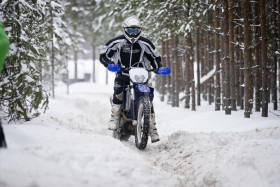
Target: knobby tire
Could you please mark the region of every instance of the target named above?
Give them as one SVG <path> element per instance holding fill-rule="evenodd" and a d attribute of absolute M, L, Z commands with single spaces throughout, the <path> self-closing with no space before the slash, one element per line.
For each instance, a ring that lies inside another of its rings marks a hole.
<path fill-rule="evenodd" d="M 149 97 L 147 96 L 142 96 L 139 101 L 137 113 L 137 124 L 135 127 L 135 143 L 137 148 L 141 150 L 145 149 L 147 145 L 148 141 L 149 130 L 150 120 L 150 114 L 151 110 Z M 143 122 L 143 123 L 139 123 L 139 122 Z M 141 127 L 142 125 L 142 129 Z M 143 118 L 143 121 L 142 120 Z"/>

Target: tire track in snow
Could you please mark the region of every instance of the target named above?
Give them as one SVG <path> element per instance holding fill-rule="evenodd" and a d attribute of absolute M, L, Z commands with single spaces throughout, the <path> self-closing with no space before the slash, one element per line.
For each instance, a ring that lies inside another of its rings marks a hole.
<path fill-rule="evenodd" d="M 170 178 L 177 178 L 182 186 L 258 186 L 278 186 L 280 182 L 280 158 L 275 156 L 280 151 L 280 128 L 269 128 L 265 129 L 245 132 L 211 133 L 190 133 L 183 131 L 177 132 L 168 137 L 163 139 L 160 143 L 153 145 L 149 145 L 146 150 L 140 153 L 144 157 L 151 162 L 154 166 L 158 167 L 162 170 L 166 171 Z"/>

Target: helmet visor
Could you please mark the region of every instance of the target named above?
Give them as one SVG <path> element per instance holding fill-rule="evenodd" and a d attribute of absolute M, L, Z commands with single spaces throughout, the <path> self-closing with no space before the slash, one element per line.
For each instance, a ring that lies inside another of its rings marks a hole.
<path fill-rule="evenodd" d="M 137 36 L 141 31 L 141 29 L 136 27 L 129 27 L 125 28 L 126 33 L 130 36 L 132 37 L 133 36 Z"/>

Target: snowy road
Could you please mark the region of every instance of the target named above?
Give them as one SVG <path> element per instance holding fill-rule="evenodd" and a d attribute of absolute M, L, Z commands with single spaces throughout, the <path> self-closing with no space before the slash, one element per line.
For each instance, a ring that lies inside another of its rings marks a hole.
<path fill-rule="evenodd" d="M 171 186 L 280 186 L 280 118 L 273 116 L 264 119 L 257 113 L 250 119 L 244 119 L 242 112 L 233 112 L 232 116 L 227 116 L 222 112 L 213 112 L 213 106 L 206 106 L 198 108 L 196 113 L 182 108 L 173 108 L 155 99 L 155 106 L 158 128 L 161 138 L 160 142 L 153 144 L 149 143 L 145 151 L 140 151 L 135 148 L 133 137 L 127 142 L 119 142 L 111 137 L 111 132 L 107 130 L 107 122 L 110 115 L 110 109 L 109 98 L 112 92 L 111 87 L 83 83 L 70 86 L 71 96 L 64 95 L 65 87 L 57 88 L 58 95 L 55 100 L 51 100 L 50 107 L 46 114 L 25 124 L 9 125 L 5 124 L 4 128 L 9 148 L 0 150 L 0 186 L 9 187 L 80 186 Z"/>

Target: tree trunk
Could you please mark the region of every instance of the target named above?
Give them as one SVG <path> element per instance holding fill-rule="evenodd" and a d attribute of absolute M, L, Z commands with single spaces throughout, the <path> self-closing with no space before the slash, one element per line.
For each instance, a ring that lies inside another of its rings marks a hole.
<path fill-rule="evenodd" d="M 208 72 L 210 72 L 214 67 L 214 52 L 213 54 L 214 48 L 214 37 L 212 29 L 210 30 L 208 30 L 208 61 Z M 209 79 L 208 88 L 208 92 L 209 104 L 211 105 L 214 101 L 214 76 L 213 76 Z M 212 26 L 213 26 L 213 12 L 211 11 L 212 12 L 208 12 L 208 24 Z"/>
<path fill-rule="evenodd" d="M 262 52 L 262 91 L 263 89 L 262 96 L 262 117 L 268 117 L 268 101 L 269 97 L 268 92 L 268 78 L 269 70 L 268 72 L 267 53 L 267 46 L 266 27 L 266 23 L 265 4 L 265 0 L 260 0 L 260 7 L 261 22 L 261 34 L 262 40 L 261 44 Z"/>
<path fill-rule="evenodd" d="M 200 94 L 201 96 L 200 80 L 200 54 L 199 39 L 200 35 L 199 37 L 199 25 L 197 20 L 196 22 L 195 30 L 196 36 L 196 50 L 197 66 L 197 105 L 199 106 L 201 105 L 201 101 Z"/>
<path fill-rule="evenodd" d="M 235 75 L 235 66 L 234 51 L 235 53 L 234 46 L 234 8 L 234 0 L 229 0 L 229 52 L 230 72 L 230 88 L 231 106 L 233 111 L 235 111 L 237 110 L 236 105 L 236 94 Z"/>
<path fill-rule="evenodd" d="M 229 30 L 229 19 L 228 8 L 228 4 L 227 0 L 224 0 L 224 36 L 225 46 L 224 57 L 225 75 L 225 79 L 223 80 L 224 84 L 225 92 L 225 114 L 231 114 L 230 97 L 230 74 L 229 53 L 229 38 L 228 34 Z"/>
<path fill-rule="evenodd" d="M 172 75 L 167 75 L 166 79 L 167 81 L 167 88 L 168 94 L 167 103 L 170 103 L 171 101 L 171 95 L 172 93 L 171 88 L 172 90 L 171 83 Z M 170 60 L 170 40 L 167 40 L 166 43 L 166 58 L 167 62 L 166 62 L 168 67 L 172 68 L 172 66 Z"/>
<path fill-rule="evenodd" d="M 54 67 L 55 69 L 54 64 L 54 56 L 55 58 L 54 51 L 54 30 L 53 19 L 53 15 L 52 10 L 50 10 L 51 22 L 51 29 L 52 27 L 51 36 L 51 76 L 52 74 L 51 80 L 52 94 L 52 98 L 55 98 L 54 85 L 55 87 L 54 82 L 54 71 L 55 73 Z"/>
<path fill-rule="evenodd" d="M 180 80 L 179 75 L 179 70 L 180 72 L 179 65 L 178 50 L 179 42 L 178 35 L 175 35 L 174 40 L 175 43 L 173 44 L 175 45 L 174 48 L 174 67 L 175 81 L 174 79 L 175 87 L 174 94 L 175 98 L 174 99 L 175 103 L 175 107 L 179 107 L 179 92 L 180 88 L 179 85 L 180 87 L 179 81 L 180 83 L 179 78 Z"/>
<path fill-rule="evenodd" d="M 175 63 L 175 47 L 176 49 L 175 44 L 175 37 L 173 36 L 171 36 L 172 49 L 171 56 L 171 61 L 172 67 L 171 72 L 172 70 L 172 74 L 171 78 L 172 76 L 171 85 L 172 85 L 171 92 L 172 107 L 175 107 L 175 81 L 177 74 L 176 76 Z"/>
<path fill-rule="evenodd" d="M 236 58 L 236 71 L 235 78 L 236 94 L 236 102 L 237 106 L 239 106 L 240 108 L 241 103 L 240 105 L 241 100 L 240 89 L 240 60 L 241 62 L 240 55 L 240 49 L 238 45 L 235 46 Z M 239 30 L 238 26 L 236 26 L 235 31 L 235 41 L 238 42 L 239 42 L 239 34 L 238 30 Z"/>
<path fill-rule="evenodd" d="M 165 76 L 161 76 L 160 78 L 161 82 L 161 87 L 160 85 L 161 91 L 161 97 L 160 99 L 163 103 L 164 99 L 165 93 L 166 77 Z M 162 63 L 164 67 L 165 67 L 167 63 L 166 64 L 167 59 L 165 58 L 167 58 L 166 53 L 166 41 L 162 41 Z"/>
<path fill-rule="evenodd" d="M 215 110 L 218 111 L 220 110 L 221 100 L 221 85 L 220 81 L 221 77 L 220 68 L 220 48 L 219 31 L 220 31 L 219 26 L 220 28 L 219 21 L 219 10 L 217 6 L 217 1 L 215 1 L 215 13 L 214 11 L 215 18 L 214 22 L 215 30 L 215 50 L 216 54 L 215 56 L 216 62 L 216 66 L 215 79 L 216 77 L 215 86 L 215 91 L 216 89 L 215 96 Z"/>
<path fill-rule="evenodd" d="M 273 43 L 273 54 L 272 71 L 272 95 L 273 109 L 276 110 L 278 109 L 277 90 L 277 56 L 276 52 L 278 48 L 277 43 L 278 36 L 277 27 L 277 0 L 274 0 L 273 4 L 274 9 L 273 14 L 273 32 L 275 40 L 274 38 Z"/>
<path fill-rule="evenodd" d="M 177 80 L 178 86 L 178 99 L 177 103 L 179 107 L 179 93 L 183 91 L 183 78 L 182 63 L 183 57 L 182 59 L 182 54 L 180 52 L 180 48 L 179 37 L 181 36 L 177 35 L 177 59 L 178 65 L 177 63 L 178 76 Z"/>
<path fill-rule="evenodd" d="M 96 33 L 92 32 L 92 64 L 93 62 L 92 66 L 93 64 L 92 73 L 92 80 L 94 84 L 96 81 L 96 74 L 95 65 L 96 55 L 95 40 L 95 34 Z M 95 11 L 93 8 L 92 15 L 92 20 L 90 21 L 94 21 L 95 19 Z"/>
<path fill-rule="evenodd" d="M 277 37 L 278 41 L 278 47 L 280 47 L 280 0 L 278 0 L 277 5 L 278 3 L 278 18 L 277 16 L 278 24 L 278 33 L 277 31 L 278 35 L 278 39 Z M 278 94 L 279 101 L 280 103 L 280 60 L 278 60 L 278 73 L 279 71 L 278 76 L 278 89 L 279 87 L 278 92 L 279 96 Z M 280 58 L 278 53 L 278 59 Z M 280 49 L 278 52 L 280 53 Z"/>
<path fill-rule="evenodd" d="M 254 50 L 255 52 L 255 65 L 254 63 L 255 71 L 255 111 L 260 111 L 261 105 L 261 88 L 262 84 L 261 79 L 261 69 L 260 54 L 261 50 L 260 52 L 260 28 L 259 26 L 255 26 L 254 34 L 255 46 Z M 255 2 L 254 7 L 254 11 L 255 15 L 254 18 L 255 22 L 254 23 L 255 25 L 259 25 L 260 23 L 259 19 L 260 11 L 259 2 Z"/>
<path fill-rule="evenodd" d="M 240 74 L 240 86 L 239 84 L 240 92 L 240 109 L 243 110 L 244 108 L 244 91 L 245 93 L 244 84 L 244 55 L 243 50 L 240 50 L 239 52 L 240 66 L 240 70 L 239 68 Z M 239 42 L 240 44 L 243 43 L 244 39 L 243 32 L 243 30 L 241 26 L 239 26 Z"/>
<path fill-rule="evenodd" d="M 189 42 L 188 38 L 190 33 L 188 33 L 188 35 L 186 39 L 186 43 L 185 41 L 187 48 L 186 56 L 185 73 L 185 106 L 183 107 L 188 108 L 190 108 L 190 86 L 191 88 L 190 81 L 191 81 L 190 76 L 190 62 L 191 64 L 190 55 L 190 51 L 189 53 L 190 49 Z"/>
<path fill-rule="evenodd" d="M 220 66 L 221 70 L 221 91 L 222 97 L 221 95 L 222 101 L 222 110 L 226 109 L 225 108 L 225 88 L 224 84 L 225 76 L 225 57 L 224 53 L 225 49 L 224 30 L 224 25 L 225 21 L 224 14 L 225 13 L 221 12 L 220 23 L 220 41 L 220 47 L 221 67 Z M 222 5 L 223 7 L 223 4 Z"/>
<path fill-rule="evenodd" d="M 278 39 L 277 37 L 278 41 L 278 47 L 280 47 L 280 0 L 278 0 L 277 5 L 278 3 L 278 14 L 277 18 L 278 22 L 278 33 L 277 31 L 278 35 Z M 280 101 L 280 60 L 278 60 L 278 73 L 279 71 L 278 76 L 278 93 L 279 103 Z M 279 54 L 278 55 L 278 59 L 280 59 Z M 280 53 L 280 49 L 278 52 Z"/>
<path fill-rule="evenodd" d="M 238 87 L 240 95 L 240 99 L 239 101 L 240 105 L 240 109 L 243 110 L 244 108 L 244 73 L 244 53 L 242 49 L 242 45 L 244 41 L 244 36 L 242 23 L 238 26 L 237 30 L 238 32 L 238 36 L 237 40 L 239 44 L 238 48 L 239 54 L 238 56 L 239 60 L 239 67 L 238 71 L 240 75 L 239 78 L 239 82 Z M 237 11 L 239 15 L 241 15 L 242 18 L 243 9 L 242 8 L 242 2 L 239 2 L 238 5 Z"/>
<path fill-rule="evenodd" d="M 75 67 L 74 72 L 74 79 L 76 83 L 78 79 L 77 74 L 78 70 L 77 65 L 78 57 L 78 53 L 75 47 L 74 48 L 74 69 Z M 77 31 L 77 14 L 75 10 L 73 13 L 73 19 L 74 23 L 73 28 L 75 34 Z M 73 0 L 73 6 L 76 7 L 77 5 L 76 0 Z"/>
<path fill-rule="evenodd" d="M 190 65 L 191 61 L 190 56 L 191 58 L 190 54 L 192 49 L 190 48 L 192 47 L 190 43 L 191 34 L 187 29 L 187 37 L 185 37 L 186 51 L 185 57 L 186 61 L 185 66 L 185 72 L 184 76 L 185 82 L 185 108 L 190 108 L 190 86 L 191 88 L 190 79 Z M 187 2 L 186 18 L 189 18 L 189 13 L 191 5 L 189 0 Z"/>
<path fill-rule="evenodd" d="M 241 107 L 241 91 L 240 87 L 241 83 L 240 84 L 241 70 L 240 71 L 241 57 L 243 56 L 240 56 L 241 50 L 239 44 L 241 40 L 240 41 L 241 34 L 239 32 L 239 26 L 238 24 L 235 28 L 235 40 L 238 45 L 235 45 L 236 59 L 236 73 L 235 77 L 236 95 L 236 102 L 237 106 Z M 236 17 L 242 15 L 241 13 L 240 2 L 236 8 L 235 6 L 235 13 Z"/>
<path fill-rule="evenodd" d="M 194 65 L 193 50 L 191 33 L 190 33 L 188 37 L 188 44 L 190 47 L 190 77 L 191 81 L 192 93 L 192 111 L 195 111 L 196 110 L 195 89 L 194 71 Z"/>
<path fill-rule="evenodd" d="M 251 49 L 251 32 L 249 16 L 251 8 L 250 7 L 250 0 L 242 0 L 243 4 L 244 10 L 243 8 L 244 24 L 244 58 L 245 78 L 245 108 L 244 117 L 246 118 L 250 118 L 251 111 L 252 95 L 252 53 L 250 47 Z"/>
<path fill-rule="evenodd" d="M 203 36 L 203 60 L 201 64 L 201 75 L 204 76 L 207 74 L 208 58 L 208 35 L 207 31 L 204 31 L 202 36 Z M 201 86 L 202 86 L 201 92 L 202 90 L 203 95 L 203 99 L 207 101 L 207 86 L 209 82 L 209 80 L 205 81 Z"/>
<path fill-rule="evenodd" d="M 78 78 L 77 74 L 78 70 L 78 69 L 77 65 L 78 67 L 77 63 L 78 59 L 78 54 L 75 48 L 74 51 L 74 73 L 75 71 L 74 78 L 75 82 L 77 82 Z"/>
<path fill-rule="evenodd" d="M 67 53 L 66 58 L 66 67 L 67 81 L 67 95 L 69 95 L 69 82 L 70 84 L 69 77 L 69 60 L 68 51 L 68 47 L 66 50 L 66 55 Z"/>
<path fill-rule="evenodd" d="M 96 55 L 96 51 L 94 43 L 94 38 L 95 38 L 93 33 L 92 38 L 93 42 L 92 40 L 93 43 L 92 48 L 92 60 L 93 64 L 92 75 L 92 80 L 95 84 L 96 80 L 96 76 L 95 63 Z"/>

